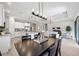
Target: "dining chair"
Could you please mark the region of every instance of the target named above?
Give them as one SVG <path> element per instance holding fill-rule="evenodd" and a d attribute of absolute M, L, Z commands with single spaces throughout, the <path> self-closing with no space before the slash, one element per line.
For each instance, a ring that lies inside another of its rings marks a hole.
<path fill-rule="evenodd" d="M 34 39 L 38 39 L 40 37 L 40 33 L 39 33 L 35 35 L 34 34 Z"/>
<path fill-rule="evenodd" d="M 1 51 L 0 52 L 0 56 L 2 56 Z"/>
<path fill-rule="evenodd" d="M 57 55 L 61 56 L 61 43 L 62 39 L 59 39 L 58 42 L 56 53 L 56 56 L 59 56 Z"/>
<path fill-rule="evenodd" d="M 26 35 L 28 36 L 22 36 L 22 40 L 27 40 L 31 39 L 31 35 Z"/>
<path fill-rule="evenodd" d="M 58 43 L 58 39 L 57 39 L 54 44 L 50 47 L 50 51 L 48 52 L 50 52 L 50 56 L 56 56 L 57 47 Z"/>
<path fill-rule="evenodd" d="M 45 52 L 41 55 L 39 56 L 49 56 L 49 52 L 47 51 Z"/>
<path fill-rule="evenodd" d="M 34 34 L 34 39 L 37 39 L 38 35 L 37 33 L 35 36 Z"/>
<path fill-rule="evenodd" d="M 50 54 L 49 49 L 48 49 L 44 51 L 40 56 L 49 56 Z"/>
<path fill-rule="evenodd" d="M 44 52 L 41 56 L 56 56 L 56 52 L 58 43 L 58 41 L 57 39 L 53 45 L 51 45 L 51 47 L 49 49 Z"/>

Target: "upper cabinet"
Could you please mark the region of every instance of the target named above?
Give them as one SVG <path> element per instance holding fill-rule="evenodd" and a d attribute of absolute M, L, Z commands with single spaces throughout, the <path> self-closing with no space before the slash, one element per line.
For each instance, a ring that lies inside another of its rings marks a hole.
<path fill-rule="evenodd" d="M 0 26 L 4 26 L 5 17 L 4 14 L 4 10 L 3 5 L 0 4 Z"/>
<path fill-rule="evenodd" d="M 24 24 L 20 22 L 15 22 L 15 28 L 24 28 Z"/>
<path fill-rule="evenodd" d="M 28 23 L 16 22 L 15 23 L 15 28 L 19 28 L 22 29 L 26 28 L 26 30 L 29 26 L 30 28 L 30 24 Z"/>

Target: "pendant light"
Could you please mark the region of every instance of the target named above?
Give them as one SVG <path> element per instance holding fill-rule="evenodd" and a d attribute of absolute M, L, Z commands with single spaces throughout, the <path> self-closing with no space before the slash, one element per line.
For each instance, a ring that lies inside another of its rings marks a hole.
<path fill-rule="evenodd" d="M 39 3 L 39 7 L 38 5 L 39 9 L 39 12 L 37 10 L 37 15 L 34 11 L 34 8 L 32 11 L 32 15 L 33 15 L 42 19 L 47 20 L 47 18 L 45 17 L 43 17 L 43 1 L 41 5 L 42 13 L 42 17 L 39 13 L 40 13 L 40 1 Z"/>

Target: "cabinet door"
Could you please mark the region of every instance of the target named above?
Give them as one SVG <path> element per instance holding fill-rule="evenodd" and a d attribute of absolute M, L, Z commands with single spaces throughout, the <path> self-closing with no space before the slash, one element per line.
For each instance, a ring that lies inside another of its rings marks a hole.
<path fill-rule="evenodd" d="M 0 26 L 4 26 L 4 10 L 2 5 L 0 5 Z"/>
<path fill-rule="evenodd" d="M 8 51 L 9 48 L 10 50 L 10 44 L 11 46 L 10 41 L 10 36 L 6 35 L 7 36 L 0 36 L 0 49 L 1 53 L 4 53 Z"/>

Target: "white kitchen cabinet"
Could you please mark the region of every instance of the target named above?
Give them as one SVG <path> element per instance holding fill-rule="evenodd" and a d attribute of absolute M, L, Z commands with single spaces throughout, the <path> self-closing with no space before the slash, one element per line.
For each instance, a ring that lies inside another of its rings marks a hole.
<path fill-rule="evenodd" d="M 0 50 L 2 54 L 8 52 L 8 48 L 9 50 L 11 46 L 10 42 L 11 43 L 10 35 L 3 35 L 5 36 L 0 36 Z"/>
<path fill-rule="evenodd" d="M 15 22 L 15 28 L 24 28 L 24 24 L 20 22 Z"/>
<path fill-rule="evenodd" d="M 4 16 L 4 12 L 3 5 L 0 4 L 0 26 L 4 26 L 4 20 L 5 20 Z"/>
<path fill-rule="evenodd" d="M 15 28 L 24 28 L 25 26 L 28 27 L 31 25 L 28 23 L 16 22 L 15 23 Z"/>

